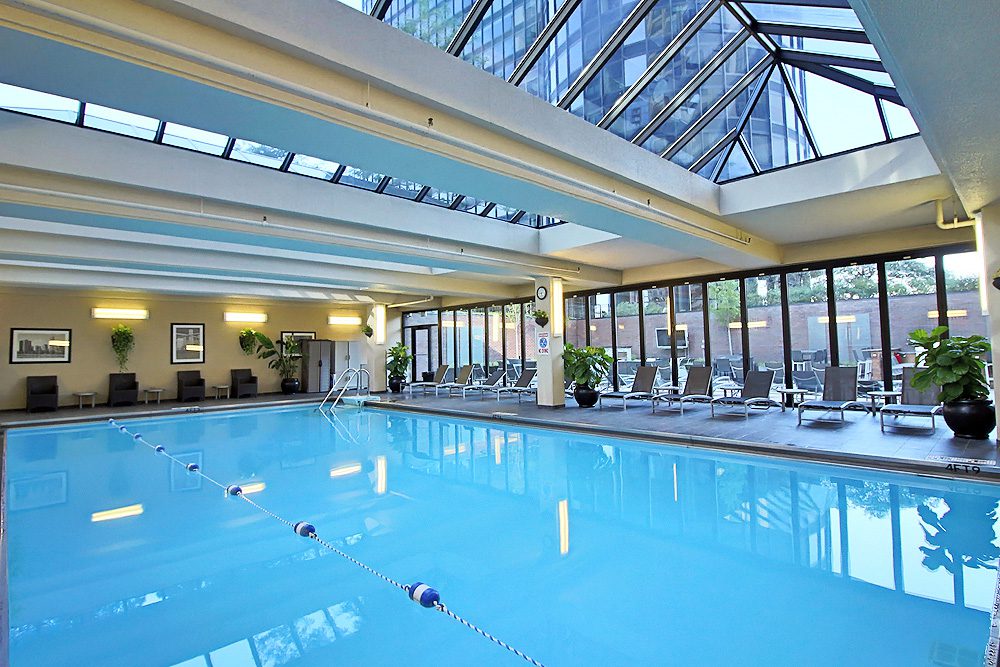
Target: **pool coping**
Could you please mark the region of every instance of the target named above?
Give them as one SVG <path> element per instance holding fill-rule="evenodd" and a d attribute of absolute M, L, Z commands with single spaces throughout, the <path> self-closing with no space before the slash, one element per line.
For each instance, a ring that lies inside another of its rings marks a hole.
<path fill-rule="evenodd" d="M 383 409 L 484 421 L 497 421 L 553 430 L 568 430 L 587 435 L 608 436 L 665 444 L 720 450 L 727 452 L 789 458 L 805 461 L 934 477 L 949 480 L 977 481 L 1000 484 L 1000 466 L 976 466 L 980 472 L 961 472 L 947 469 L 955 462 L 931 461 L 837 451 L 823 448 L 801 447 L 777 443 L 770 443 L 638 429 L 605 426 L 552 419 L 529 417 L 501 411 L 485 413 L 418 405 L 401 401 L 384 400 L 364 403 L 367 408 Z"/>

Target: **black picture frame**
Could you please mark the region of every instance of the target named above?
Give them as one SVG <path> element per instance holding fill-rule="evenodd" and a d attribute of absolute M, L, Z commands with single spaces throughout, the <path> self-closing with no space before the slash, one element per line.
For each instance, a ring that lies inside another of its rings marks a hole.
<path fill-rule="evenodd" d="M 204 364 L 206 353 L 205 346 L 205 323 L 171 323 L 170 354 L 171 364 Z M 190 346 L 197 346 L 201 349 L 190 349 Z"/>
<path fill-rule="evenodd" d="M 15 327 L 10 329 L 9 364 L 38 364 L 71 363 L 72 353 L 72 330 L 59 328 L 21 328 Z M 65 345 L 54 346 L 46 344 L 41 344 L 52 340 L 64 341 Z"/>

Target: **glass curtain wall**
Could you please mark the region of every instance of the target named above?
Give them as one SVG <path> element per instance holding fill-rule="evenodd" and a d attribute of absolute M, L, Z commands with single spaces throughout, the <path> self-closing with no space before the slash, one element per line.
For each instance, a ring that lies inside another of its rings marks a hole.
<path fill-rule="evenodd" d="M 899 390 L 904 364 L 914 364 L 916 350 L 908 343 L 909 333 L 917 329 L 929 330 L 938 325 L 938 308 L 934 256 L 889 262 L 885 263 L 886 291 L 888 295 L 890 364 L 893 389 Z M 886 366 L 881 352 L 873 352 L 873 371 L 877 380 L 882 377 L 881 372 Z"/>
<path fill-rule="evenodd" d="M 456 374 L 462 366 L 472 363 L 470 357 L 470 312 L 467 310 L 458 310 L 456 313 L 455 328 L 456 336 Z"/>
<path fill-rule="evenodd" d="M 754 360 L 750 370 L 763 370 L 774 371 L 773 386 L 785 386 L 784 331 L 781 302 L 781 275 L 763 275 L 744 279 L 744 284 L 747 306 L 747 320 L 745 324 L 749 339 L 749 356 Z"/>
<path fill-rule="evenodd" d="M 858 383 L 859 395 L 871 390 L 882 389 L 881 344 L 881 320 L 879 310 L 878 279 L 878 267 L 875 263 L 853 264 L 833 269 L 836 323 L 839 359 L 839 366 L 858 366 Z"/>
<path fill-rule="evenodd" d="M 540 330 L 531 314 L 534 310 L 534 306 L 533 302 L 527 302 L 520 305 L 523 313 L 524 345 L 524 369 L 537 369 L 537 335 Z"/>
<path fill-rule="evenodd" d="M 791 350 L 791 374 L 793 387 L 813 392 L 821 389 L 820 374 L 830 362 L 828 286 L 826 270 L 806 270 L 786 274 L 787 296 L 789 307 L 789 327 Z"/>
<path fill-rule="evenodd" d="M 635 376 L 636 370 L 643 362 L 640 340 L 639 309 L 639 291 L 629 291 L 619 292 L 614 295 L 616 337 L 616 341 L 619 354 L 617 371 L 619 386 L 624 389 L 630 387 Z"/>
<path fill-rule="evenodd" d="M 493 305 L 488 308 L 487 315 L 487 374 L 490 375 L 494 372 L 505 367 L 504 330 L 503 313 L 504 307 L 499 305 Z"/>
<path fill-rule="evenodd" d="M 674 333 L 678 358 L 678 372 L 676 384 L 683 385 L 687 375 L 687 369 L 692 366 L 703 366 L 707 364 L 708 349 L 704 323 L 704 285 L 700 283 L 679 285 L 674 287 L 675 328 Z"/>
<path fill-rule="evenodd" d="M 516 382 L 523 368 L 523 354 L 522 345 L 523 341 L 522 320 L 522 308 L 520 304 L 508 304 L 503 307 L 504 344 L 506 369 L 505 384 L 512 384 Z"/>
<path fill-rule="evenodd" d="M 950 334 L 960 336 L 980 335 L 989 337 L 989 318 L 982 304 L 980 293 L 979 268 L 982 262 L 977 252 L 966 252 L 944 255 L 942 261 L 946 293 L 947 317 Z"/>
<path fill-rule="evenodd" d="M 565 300 L 565 308 L 566 314 L 564 332 L 564 341 L 578 347 L 582 347 L 588 345 L 587 326 L 587 297 L 570 297 Z"/>
<path fill-rule="evenodd" d="M 589 335 L 590 345 L 605 349 L 616 361 L 622 357 L 614 351 L 612 327 L 611 293 L 600 293 L 589 296 L 588 305 L 590 318 Z M 614 384 L 613 378 L 614 368 L 599 389 L 605 390 Z"/>
<path fill-rule="evenodd" d="M 470 361 L 473 365 L 472 381 L 480 381 L 486 378 L 486 310 L 480 307 L 471 309 L 470 337 L 471 345 L 471 357 Z"/>
<path fill-rule="evenodd" d="M 711 342 L 713 375 L 719 381 L 730 380 L 742 385 L 744 368 L 740 295 L 740 280 L 719 280 L 708 284 L 709 338 Z"/>
<path fill-rule="evenodd" d="M 658 367 L 657 385 L 673 385 L 672 356 L 677 343 L 681 342 L 677 336 L 671 336 L 669 306 L 669 288 L 650 288 L 642 291 L 642 302 L 644 338 L 645 345 L 644 364 Z M 686 353 L 686 346 L 677 352 L 680 356 Z"/>
<path fill-rule="evenodd" d="M 456 335 L 456 322 L 455 311 L 443 311 L 441 315 L 441 363 L 449 365 L 449 369 L 445 376 L 445 381 L 453 381 L 455 376 L 455 369 L 458 362 L 456 351 L 455 337 Z"/>

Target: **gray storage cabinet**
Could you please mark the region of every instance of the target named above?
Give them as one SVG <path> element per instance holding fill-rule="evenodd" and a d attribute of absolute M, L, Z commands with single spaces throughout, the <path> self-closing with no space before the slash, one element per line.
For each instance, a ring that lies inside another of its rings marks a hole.
<path fill-rule="evenodd" d="M 303 392 L 312 393 L 329 391 L 331 384 L 330 376 L 333 369 L 333 354 L 334 340 L 301 340 L 301 348 L 302 354 L 300 375 Z"/>

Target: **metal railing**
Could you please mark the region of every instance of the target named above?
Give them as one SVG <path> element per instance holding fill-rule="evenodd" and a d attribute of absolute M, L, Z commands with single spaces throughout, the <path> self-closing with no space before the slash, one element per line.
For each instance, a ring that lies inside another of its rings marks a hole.
<path fill-rule="evenodd" d="M 357 389 L 360 393 L 361 387 L 361 376 L 364 375 L 368 377 L 368 387 L 370 387 L 371 381 L 371 376 L 369 371 L 365 368 L 352 368 L 347 369 L 338 377 L 334 381 L 330 389 L 324 398 L 317 410 L 321 411 L 337 388 L 343 381 L 343 385 L 336 397 L 331 404 L 331 410 L 337 405 L 350 386 L 350 380 L 355 379 L 357 382 Z"/>

